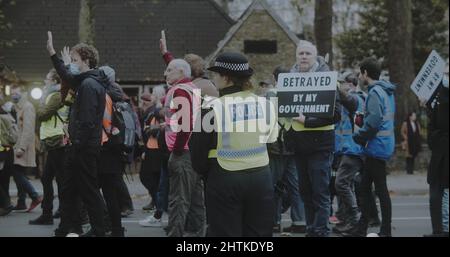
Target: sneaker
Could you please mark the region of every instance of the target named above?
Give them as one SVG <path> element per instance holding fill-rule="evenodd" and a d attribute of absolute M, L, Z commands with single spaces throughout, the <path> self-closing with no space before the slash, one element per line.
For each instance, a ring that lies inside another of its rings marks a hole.
<path fill-rule="evenodd" d="M 32 203 L 31 203 L 29 208 L 28 208 L 27 212 L 30 212 L 40 204 L 41 204 L 42 200 L 42 197 L 38 197 L 34 199 L 33 199 Z"/>
<path fill-rule="evenodd" d="M 121 212 L 121 217 L 124 218 L 128 217 L 129 215 L 133 214 L 133 211 L 129 209 L 125 210 Z"/>
<path fill-rule="evenodd" d="M 140 225 L 144 227 L 162 227 L 162 221 L 163 220 L 154 218 L 154 216 L 149 216 L 147 219 L 141 220 L 139 222 Z"/>
<path fill-rule="evenodd" d="M 31 225 L 53 225 L 53 218 L 52 216 L 48 216 L 42 215 L 37 218 L 33 220 L 30 220 L 29 223 Z"/>
<path fill-rule="evenodd" d="M 150 211 L 155 210 L 155 204 L 154 206 L 153 202 L 149 203 L 149 204 L 142 207 L 143 210 L 146 211 Z"/>
<path fill-rule="evenodd" d="M 357 224 L 344 224 L 346 225 L 337 226 L 333 227 L 332 232 L 337 234 L 341 234 L 348 233 L 353 230 L 356 225 Z"/>
<path fill-rule="evenodd" d="M 363 231 L 365 230 L 360 227 L 360 226 L 357 225 L 348 231 L 344 232 L 342 232 L 342 236 L 347 237 L 366 237 L 367 235 L 367 231 Z"/>
<path fill-rule="evenodd" d="M 283 229 L 283 232 L 296 233 L 306 233 L 306 225 L 292 225 Z"/>
<path fill-rule="evenodd" d="M 27 206 L 24 204 L 19 204 L 19 203 L 11 210 L 16 211 L 25 211 L 27 210 Z"/>
<path fill-rule="evenodd" d="M 15 208 L 11 205 L 6 208 L 0 208 L 0 216 L 5 216 L 12 212 L 12 210 Z"/>
<path fill-rule="evenodd" d="M 334 224 L 336 224 L 340 222 L 338 218 L 336 216 L 333 216 L 329 217 L 329 223 Z"/>

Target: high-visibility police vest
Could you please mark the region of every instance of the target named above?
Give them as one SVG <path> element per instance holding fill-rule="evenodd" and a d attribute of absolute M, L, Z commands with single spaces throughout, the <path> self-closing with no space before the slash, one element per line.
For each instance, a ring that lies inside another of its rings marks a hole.
<path fill-rule="evenodd" d="M 242 91 L 236 93 L 227 95 L 218 99 L 219 103 L 214 105 L 214 110 L 218 132 L 217 149 L 216 154 L 219 165 L 224 169 L 230 171 L 237 171 L 266 166 L 269 162 L 268 154 L 266 144 L 272 142 L 276 141 L 278 134 L 277 117 L 275 107 L 263 97 L 259 97 L 249 91 Z"/>
<path fill-rule="evenodd" d="M 369 141 L 364 149 L 364 155 L 372 157 L 387 160 L 393 155 L 395 146 L 394 122 L 395 114 L 395 104 L 394 95 L 389 95 L 379 86 L 376 85 L 369 90 L 370 95 L 373 91 L 379 98 L 383 106 L 382 112 L 383 116 L 383 120 L 381 125 L 377 134 L 374 138 Z M 366 101 L 366 110 L 367 106 L 368 101 Z"/>
<path fill-rule="evenodd" d="M 60 135 L 64 135 L 64 125 L 63 121 L 67 121 L 68 115 L 68 106 L 64 106 L 57 110 L 57 114 L 53 115 L 49 120 L 45 121 L 42 122 L 40 128 L 40 139 L 43 140 L 47 138 L 48 138 Z M 49 104 L 48 103 L 53 95 L 58 93 L 60 92 L 55 92 L 49 95 L 48 95 L 45 101 L 45 104 Z"/>
<path fill-rule="evenodd" d="M 349 111 L 343 106 L 341 113 L 341 120 L 336 127 L 335 133 L 336 153 L 339 154 L 350 155 L 354 155 L 358 156 L 362 154 L 363 149 L 360 145 L 354 142 L 352 135 L 359 130 L 359 126 L 353 126 L 351 119 L 354 119 L 354 115 L 350 116 Z M 357 97 L 358 103 L 357 112 L 363 113 L 365 109 L 365 105 L 363 97 L 357 93 L 351 92 Z"/>

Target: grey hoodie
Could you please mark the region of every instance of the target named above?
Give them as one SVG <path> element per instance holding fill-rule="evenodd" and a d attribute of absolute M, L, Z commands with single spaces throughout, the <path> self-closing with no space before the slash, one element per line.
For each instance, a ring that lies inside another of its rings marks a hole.
<path fill-rule="evenodd" d="M 395 91 L 396 86 L 387 81 L 379 80 L 370 85 L 368 90 L 369 92 L 367 99 L 367 104 L 366 113 L 364 119 L 364 124 L 362 128 L 358 132 L 354 134 L 353 139 L 354 137 L 355 142 L 361 145 L 365 145 L 368 141 L 374 138 L 379 131 L 379 129 L 383 121 L 383 104 L 378 96 L 375 91 L 371 90 L 374 87 L 380 87 L 389 95 L 393 95 Z"/>
<path fill-rule="evenodd" d="M 323 72 L 330 71 L 329 67 L 322 56 L 318 56 L 317 59 L 316 63 L 313 66 L 309 72 Z M 291 69 L 291 71 L 289 72 L 293 73 L 300 72 L 300 70 L 297 63 Z"/>

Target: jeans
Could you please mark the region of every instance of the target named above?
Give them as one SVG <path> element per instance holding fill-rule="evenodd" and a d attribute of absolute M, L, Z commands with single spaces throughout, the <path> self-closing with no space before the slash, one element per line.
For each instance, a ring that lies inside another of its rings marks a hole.
<path fill-rule="evenodd" d="M 275 217 L 274 224 L 281 224 L 282 195 L 276 191 L 278 187 L 277 188 L 276 184 L 281 185 L 288 195 L 290 202 L 291 209 L 290 210 L 290 214 L 293 225 L 302 225 L 305 219 L 304 208 L 304 204 L 302 200 L 299 192 L 298 181 L 298 175 L 294 156 L 288 156 L 270 155 L 270 166 L 272 174 L 273 183 L 275 184 Z"/>
<path fill-rule="evenodd" d="M 330 196 L 330 186 L 329 188 L 331 173 L 332 151 L 320 151 L 307 154 L 296 152 L 296 161 L 298 173 L 300 193 L 304 202 L 306 219 L 307 233 L 316 236 L 328 236 L 330 232 L 329 224 L 329 218 L 331 205 Z"/>
<path fill-rule="evenodd" d="M 449 189 L 447 188 L 448 189 L 444 189 L 444 191 L 442 203 L 442 219 L 443 231 L 445 232 L 449 232 Z"/>
<path fill-rule="evenodd" d="M 370 203 L 368 199 L 370 198 L 372 183 L 375 185 L 375 192 L 378 197 L 380 201 L 380 204 L 382 216 L 382 221 L 380 229 L 380 233 L 384 235 L 391 235 L 392 207 L 391 201 L 389 193 L 387 186 L 386 177 L 386 161 L 369 157 L 367 157 L 365 163 L 364 168 L 364 172 L 362 178 L 361 184 L 362 210 L 361 224 L 363 230 L 367 231 L 368 222 L 369 222 Z"/>
<path fill-rule="evenodd" d="M 13 177 L 17 187 L 18 193 L 18 204 L 22 204 L 25 205 L 26 196 L 27 192 L 31 199 L 35 200 L 38 196 L 38 194 L 29 180 L 25 175 L 26 169 L 27 168 L 19 165 L 14 165 L 13 168 Z"/>
<path fill-rule="evenodd" d="M 361 158 L 357 156 L 343 155 L 339 166 L 336 178 L 335 185 L 336 191 L 339 197 L 340 209 L 342 211 L 341 215 L 345 218 L 347 223 L 354 224 L 358 221 L 358 209 L 354 187 L 354 181 L 357 173 L 363 169 L 363 162 Z"/>
<path fill-rule="evenodd" d="M 163 159 L 162 162 L 161 169 L 161 173 L 159 185 L 159 189 L 157 193 L 156 204 L 155 218 L 160 219 L 163 213 L 168 211 L 168 204 L 169 184 L 169 180 L 168 175 L 167 164 L 168 160 Z"/>

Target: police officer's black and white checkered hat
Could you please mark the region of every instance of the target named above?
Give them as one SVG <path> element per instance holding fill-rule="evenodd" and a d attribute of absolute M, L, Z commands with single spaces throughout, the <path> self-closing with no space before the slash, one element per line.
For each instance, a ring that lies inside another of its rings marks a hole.
<path fill-rule="evenodd" d="M 253 75 L 253 69 L 249 65 L 247 58 L 243 55 L 239 53 L 231 52 L 226 52 L 228 53 L 223 53 L 218 56 L 215 61 L 213 66 L 211 66 L 208 70 L 219 73 L 233 76 L 246 77 Z"/>

